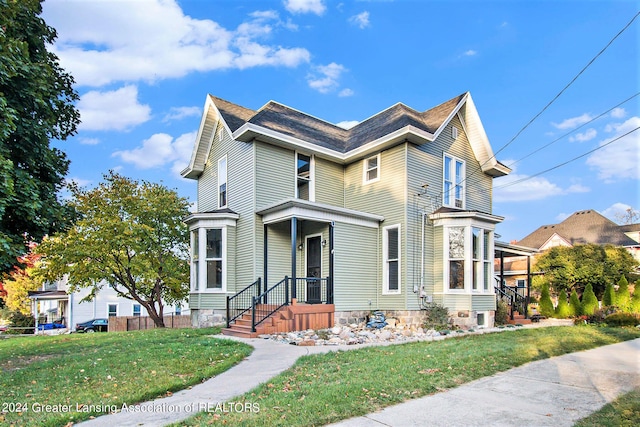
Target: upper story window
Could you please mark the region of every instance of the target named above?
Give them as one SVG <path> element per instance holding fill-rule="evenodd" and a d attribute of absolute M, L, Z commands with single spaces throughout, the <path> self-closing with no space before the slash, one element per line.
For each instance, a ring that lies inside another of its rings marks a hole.
<path fill-rule="evenodd" d="M 383 228 L 383 235 L 383 294 L 395 294 L 400 293 L 400 225 L 394 225 Z"/>
<path fill-rule="evenodd" d="M 464 209 L 465 195 L 464 183 L 465 177 L 465 162 L 452 156 L 446 154 L 444 155 L 443 182 L 443 204 L 446 206 Z"/>
<path fill-rule="evenodd" d="M 218 208 L 223 208 L 227 206 L 227 155 L 218 160 Z"/>
<path fill-rule="evenodd" d="M 380 154 L 364 159 L 363 170 L 363 183 L 365 184 L 377 181 L 380 179 Z"/>
<path fill-rule="evenodd" d="M 314 186 L 314 160 L 313 156 L 308 156 L 297 152 L 296 157 L 296 198 L 312 201 L 315 199 Z"/>

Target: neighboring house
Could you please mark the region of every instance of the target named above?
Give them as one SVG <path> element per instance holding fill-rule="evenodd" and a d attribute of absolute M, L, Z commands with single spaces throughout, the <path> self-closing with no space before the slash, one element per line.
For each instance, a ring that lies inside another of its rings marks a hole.
<path fill-rule="evenodd" d="M 208 95 L 190 163 L 181 175 L 198 181 L 198 211 L 185 219 L 191 230 L 192 260 L 190 307 L 194 326 L 227 319 L 227 299 L 247 287 L 246 291 L 232 299 L 230 317 L 252 306 L 253 300 L 244 296 L 251 291 L 253 296 L 270 288 L 264 306 L 284 305 L 291 311 L 280 318 L 293 319 L 290 327 L 305 328 L 320 318 L 341 324 L 362 320 L 374 309 L 417 322 L 422 308 L 432 302 L 446 305 L 457 323 L 468 325 L 492 325 L 496 301 L 493 276 L 494 228 L 503 218 L 492 213 L 492 178 L 507 175 L 511 170 L 495 158 L 470 94 L 465 93 L 422 113 L 398 103 L 347 130 L 273 101 L 254 111 Z M 293 318 L 302 310 L 310 314 L 305 318 Z M 257 307 L 257 317 L 269 319 L 269 313 L 261 315 Z"/>
<path fill-rule="evenodd" d="M 89 301 L 82 301 L 90 292 L 88 288 L 82 289 L 72 293 L 68 293 L 68 284 L 64 279 L 55 283 L 45 286 L 44 290 L 29 292 L 29 296 L 32 300 L 32 312 L 39 323 L 49 323 L 61 319 L 70 331 L 74 331 L 76 324 L 97 318 L 107 318 L 111 316 L 148 316 L 146 309 L 137 302 L 117 295 L 111 286 L 106 285 L 97 293 L 96 297 Z M 174 306 L 165 306 L 165 315 L 176 314 L 189 314 L 188 303 L 184 303 Z"/>
<path fill-rule="evenodd" d="M 574 213 L 559 224 L 547 225 L 542 226 L 519 241 L 512 243 L 521 246 L 537 249 L 539 252 L 543 252 L 555 246 L 564 246 L 571 247 L 577 244 L 595 244 L 602 245 L 609 244 L 627 249 L 636 260 L 640 261 L 640 224 L 633 224 L 620 226 L 593 210 L 582 210 Z M 528 278 L 523 269 L 527 262 L 526 257 L 515 257 L 504 261 L 505 283 L 509 286 L 528 287 Z M 500 267 L 498 261 L 495 268 L 497 272 Z"/>

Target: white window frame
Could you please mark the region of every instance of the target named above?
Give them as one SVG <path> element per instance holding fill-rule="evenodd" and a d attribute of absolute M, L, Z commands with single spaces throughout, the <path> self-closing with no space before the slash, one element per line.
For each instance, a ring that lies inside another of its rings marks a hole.
<path fill-rule="evenodd" d="M 491 281 L 495 274 L 494 269 L 492 255 L 494 251 L 493 236 L 494 230 L 481 223 L 464 221 L 462 222 L 452 222 L 443 227 L 443 260 L 444 264 L 443 269 L 444 274 L 443 279 L 443 289 L 444 293 L 453 294 L 468 293 L 477 294 L 495 294 Z M 449 237 L 451 228 L 463 228 L 464 241 L 464 258 L 449 258 Z M 462 289 L 450 289 L 450 276 L 451 272 L 450 261 L 461 259 L 464 261 L 464 285 Z M 482 230 L 480 237 L 480 243 L 483 251 L 480 254 L 480 258 L 474 258 L 473 249 L 473 228 Z M 474 276 L 477 278 L 478 288 L 474 287 Z M 485 233 L 488 235 L 486 240 L 483 238 Z M 489 244 L 485 248 L 485 242 Z M 483 256 L 489 254 L 488 258 Z"/>
<path fill-rule="evenodd" d="M 443 205 L 446 206 L 461 209 L 465 209 L 466 201 L 466 190 L 465 186 L 466 178 L 466 161 L 446 153 L 443 153 L 443 185 L 442 189 L 443 199 Z M 461 201 L 460 206 L 457 206 L 456 190 L 460 187 Z M 456 172 L 458 163 L 461 165 L 461 173 L 459 176 Z M 447 159 L 450 160 L 449 170 L 447 171 Z M 447 189 L 447 184 L 448 182 L 451 188 Z M 447 172 L 449 176 L 450 179 L 447 179 Z"/>
<path fill-rule="evenodd" d="M 115 316 L 113 317 L 117 317 L 119 312 L 119 304 L 117 303 L 107 303 L 107 318 L 112 317 L 114 316 L 110 316 L 110 307 L 115 306 Z"/>
<path fill-rule="evenodd" d="M 469 288 L 470 279 L 469 262 L 470 258 L 469 243 L 469 236 L 468 235 L 469 227 L 462 225 L 452 225 L 444 228 L 445 236 L 444 254 L 445 268 L 445 274 L 443 286 L 446 293 L 463 293 L 468 292 Z M 462 233 L 464 241 L 463 252 L 463 257 L 450 257 L 450 230 L 453 228 L 462 228 Z M 451 261 L 458 261 L 463 260 L 463 287 L 460 289 L 454 289 L 450 288 L 451 267 Z"/>
<path fill-rule="evenodd" d="M 381 171 L 381 158 L 380 153 L 363 159 L 363 185 L 364 185 L 380 181 Z M 368 179 L 368 175 L 371 170 L 376 170 L 376 178 Z M 376 164 L 375 168 L 369 167 L 369 161 L 376 158 Z"/>
<path fill-rule="evenodd" d="M 451 134 L 453 139 L 456 140 L 458 137 L 458 128 L 454 126 L 452 126 L 451 131 L 452 129 L 452 134 Z"/>
<path fill-rule="evenodd" d="M 228 162 L 227 155 L 225 155 L 218 160 L 218 168 L 217 185 L 218 208 L 224 208 L 228 206 L 228 174 L 227 176 L 228 168 Z M 224 184 L 224 204 L 221 196 L 223 192 L 221 188 Z"/>
<path fill-rule="evenodd" d="M 132 316 L 134 316 L 138 317 L 142 315 L 142 306 L 139 304 L 134 304 L 136 303 L 132 304 Z M 138 314 L 136 314 L 136 307 L 138 307 Z"/>
<path fill-rule="evenodd" d="M 200 235 L 200 246 L 201 250 L 200 255 L 204 254 L 204 257 L 200 256 L 199 258 L 203 261 L 199 267 L 200 281 L 200 288 L 202 292 L 219 293 L 226 292 L 226 276 L 227 272 L 226 263 L 227 256 L 226 249 L 227 232 L 226 227 L 204 227 L 199 229 Z M 210 258 L 206 256 L 206 235 L 208 230 L 221 230 L 221 257 L 214 257 Z M 221 288 L 207 288 L 208 274 L 207 268 L 210 261 L 220 261 L 222 270 L 221 275 Z"/>
<path fill-rule="evenodd" d="M 484 319 L 484 324 L 477 324 L 477 328 L 481 329 L 489 327 L 489 322 L 490 318 L 489 315 L 489 311 L 479 311 L 477 312 L 476 313 L 476 323 L 477 323 L 477 319 L 479 315 L 483 315 Z"/>
<path fill-rule="evenodd" d="M 295 198 L 299 199 L 300 197 L 298 189 L 298 180 L 301 179 L 308 181 L 308 201 L 315 202 L 315 155 L 296 151 L 295 154 L 295 167 L 294 171 L 295 179 Z M 298 156 L 301 155 L 309 157 L 309 178 L 304 178 L 299 177 L 298 172 Z"/>
<path fill-rule="evenodd" d="M 199 241 L 201 240 L 199 234 L 200 229 L 190 230 L 191 240 L 191 292 L 199 292 L 199 279 L 200 275 L 199 270 L 200 252 Z"/>
<path fill-rule="evenodd" d="M 402 284 L 402 277 L 401 258 L 402 248 L 401 243 L 402 241 L 401 224 L 397 224 L 388 226 L 382 228 L 383 236 L 383 279 L 383 284 L 382 295 L 397 295 L 401 294 Z M 397 229 L 398 240 L 397 245 L 398 250 L 397 259 L 388 259 L 389 237 L 389 230 L 393 229 Z M 398 270 L 398 289 L 389 289 L 389 262 L 397 262 Z"/>

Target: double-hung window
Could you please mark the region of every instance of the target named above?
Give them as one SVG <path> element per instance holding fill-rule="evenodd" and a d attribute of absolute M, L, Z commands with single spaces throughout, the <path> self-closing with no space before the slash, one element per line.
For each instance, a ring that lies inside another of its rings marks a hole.
<path fill-rule="evenodd" d="M 107 309 L 107 311 L 108 317 L 114 317 L 118 315 L 118 305 L 117 303 L 115 304 L 108 304 Z"/>
<path fill-rule="evenodd" d="M 474 291 L 488 291 L 490 287 L 491 272 L 490 243 L 490 232 L 484 229 L 473 227 L 471 231 L 472 233 L 472 246 L 473 268 L 472 274 L 473 276 L 473 282 L 472 286 Z"/>
<path fill-rule="evenodd" d="M 227 155 L 218 160 L 218 208 L 223 208 L 227 206 Z"/>
<path fill-rule="evenodd" d="M 443 205 L 463 209 L 464 205 L 465 189 L 464 190 L 465 170 L 465 162 L 452 156 L 445 154 L 443 164 Z"/>
<path fill-rule="evenodd" d="M 206 263 L 207 267 L 206 290 L 221 290 L 223 282 L 223 252 L 222 248 L 223 244 L 222 237 L 222 229 L 206 229 Z"/>
<path fill-rule="evenodd" d="M 296 198 L 302 199 L 310 201 L 315 201 L 314 184 L 314 160 L 313 156 L 305 155 L 300 153 L 296 153 Z"/>
<path fill-rule="evenodd" d="M 135 316 L 141 316 L 141 305 L 139 304 L 133 304 L 132 311 L 132 315 Z"/>
<path fill-rule="evenodd" d="M 363 170 L 363 180 L 364 184 L 366 184 L 380 180 L 380 154 L 377 155 L 364 159 Z"/>
<path fill-rule="evenodd" d="M 384 257 L 383 268 L 383 293 L 388 294 L 395 294 L 400 293 L 400 224 L 383 228 L 383 253 Z"/>
<path fill-rule="evenodd" d="M 465 227 L 450 227 L 448 230 L 448 247 L 449 269 L 449 290 L 464 290 L 465 286 Z"/>
<path fill-rule="evenodd" d="M 192 261 L 191 276 L 191 280 L 192 285 L 191 290 L 195 292 L 199 291 L 199 239 L 199 229 L 195 229 L 191 234 L 192 235 L 191 248 L 191 257 Z"/>

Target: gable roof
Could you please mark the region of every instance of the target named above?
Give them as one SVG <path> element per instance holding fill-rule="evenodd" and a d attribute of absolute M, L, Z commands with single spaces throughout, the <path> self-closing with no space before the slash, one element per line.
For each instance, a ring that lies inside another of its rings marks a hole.
<path fill-rule="evenodd" d="M 348 130 L 276 102 L 271 101 L 255 111 L 210 95 L 207 96 L 204 112 L 190 164 L 181 174 L 186 178 L 196 178 L 202 172 L 215 130 L 219 124 L 223 125 L 235 140 L 250 142 L 255 139 L 297 150 L 303 150 L 342 163 L 351 162 L 404 141 L 421 144 L 433 141 L 457 114 L 465 128 L 475 155 L 485 173 L 494 176 L 502 176 L 509 173 L 510 169 L 496 160 L 470 94 L 466 92 L 422 113 L 400 103 L 396 104 L 359 123 Z"/>
<path fill-rule="evenodd" d="M 626 235 L 623 227 L 617 225 L 594 210 L 586 210 L 576 212 L 560 223 L 553 225 L 546 225 L 542 226 L 521 240 L 516 243 L 520 245 L 536 248 L 544 247 L 547 242 L 555 235 L 563 239 L 571 245 L 592 243 L 595 244 L 612 244 L 616 246 L 632 246 L 638 243 Z"/>

